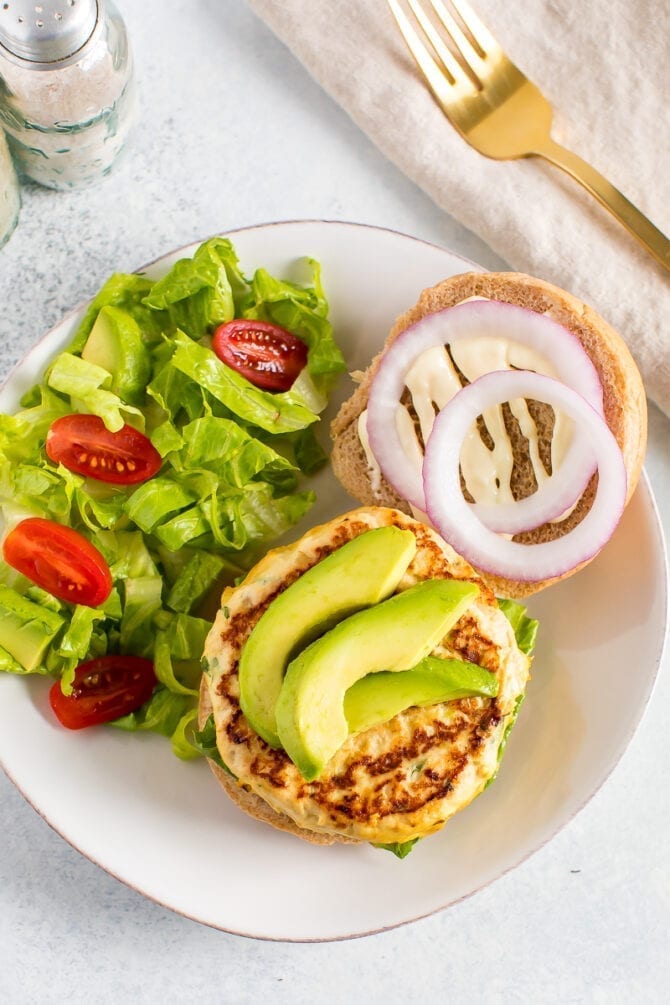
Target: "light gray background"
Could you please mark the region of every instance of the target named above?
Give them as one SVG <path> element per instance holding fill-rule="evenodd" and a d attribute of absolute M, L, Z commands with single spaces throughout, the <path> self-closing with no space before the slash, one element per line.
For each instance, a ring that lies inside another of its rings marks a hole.
<path fill-rule="evenodd" d="M 651 705 L 626 755 L 600 792 L 572 823 L 532 859 L 473 898 L 437 916 L 391 932 L 350 942 L 310 945 L 255 942 L 205 928 L 147 901 L 88 862 L 56 835 L 0 773 L 0 1002 L 96 1002 L 335 1003 L 428 1001 L 648 1003 L 666 1001 L 669 980 L 670 830 L 668 707 L 670 691 L 667 655 Z M 114 175 L 95 188 L 70 195 L 25 187 L 20 227 L 0 255 L 0 376 L 4 377 L 26 350 L 71 307 L 93 294 L 111 271 L 134 269 L 171 248 L 216 232 L 272 220 L 306 218 L 349 220 L 390 227 L 441 244 L 490 268 L 503 265 L 484 245 L 440 211 L 386 161 L 239 0 L 119 0 L 136 52 L 142 109 L 134 145 Z M 652 407 L 647 469 L 668 533 L 670 505 L 670 422 Z"/>

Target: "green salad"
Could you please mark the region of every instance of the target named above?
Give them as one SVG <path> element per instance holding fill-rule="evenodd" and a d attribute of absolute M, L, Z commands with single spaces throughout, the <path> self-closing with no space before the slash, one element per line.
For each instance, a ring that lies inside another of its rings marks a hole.
<path fill-rule="evenodd" d="M 202 244 L 191 258 L 180 260 L 157 282 L 140 275 L 114 274 L 92 301 L 69 347 L 53 360 L 40 383 L 24 396 L 17 414 L 0 416 L 0 506 L 5 529 L 4 562 L 0 563 L 0 669 L 17 674 L 37 673 L 55 678 L 64 698 L 77 691 L 77 667 L 92 659 L 103 678 L 108 657 L 126 658 L 130 688 L 145 664 L 154 666 L 149 697 L 136 709 L 116 718 L 112 725 L 130 730 L 152 730 L 170 737 L 175 753 L 184 759 L 202 754 L 203 744 L 194 736 L 201 652 L 221 586 L 238 578 L 270 543 L 299 520 L 313 504 L 314 494 L 303 482 L 327 460 L 313 429 L 345 364 L 332 332 L 318 263 L 307 259 L 309 278 L 305 286 L 278 279 L 261 268 L 250 278 L 243 276 L 231 241 L 217 237 Z M 235 319 L 253 321 L 230 335 L 234 363 L 222 361 L 220 331 Z M 263 354 L 276 326 L 289 335 L 263 373 Z M 296 342 L 304 355 L 287 387 L 279 390 L 275 374 L 296 358 Z M 271 332 L 250 346 L 243 337 L 255 329 Z M 249 353 L 262 364 L 257 374 L 249 366 Z"/>

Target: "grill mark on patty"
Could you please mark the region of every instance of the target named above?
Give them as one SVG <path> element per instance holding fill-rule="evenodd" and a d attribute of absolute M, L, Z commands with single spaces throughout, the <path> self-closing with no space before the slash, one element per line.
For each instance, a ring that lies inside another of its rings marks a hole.
<path fill-rule="evenodd" d="M 417 552 L 407 571 L 422 580 L 431 578 L 450 579 L 456 578 L 463 582 L 470 582 L 479 587 L 480 597 L 484 603 L 497 606 L 497 602 L 494 593 L 477 575 L 464 560 L 455 555 L 457 563 L 461 563 L 462 567 L 457 573 L 450 571 L 444 553 L 426 528 L 422 524 L 419 529 L 413 528 L 417 542 Z M 396 519 L 393 524 L 403 528 L 403 523 Z"/>
<path fill-rule="evenodd" d="M 254 758 L 251 765 L 251 770 L 255 776 L 264 779 L 275 789 L 280 789 L 285 788 L 287 783 L 283 773 L 288 759 L 286 755 L 282 758 L 273 758 L 268 766 L 266 757 L 262 760 L 258 757 Z"/>
<path fill-rule="evenodd" d="M 452 743 L 459 738 L 463 739 L 464 715 L 456 716 L 455 721 L 448 724 L 438 719 L 432 721 L 429 728 L 420 727 L 415 729 L 409 742 L 384 753 L 376 758 L 366 755 L 350 761 L 345 771 L 327 778 L 302 785 L 297 794 L 300 799 L 308 798 L 322 807 L 334 809 L 351 821 L 368 821 L 373 817 L 380 819 L 391 814 L 402 812 L 412 813 L 452 791 L 461 773 L 502 719 L 496 700 L 476 723 L 468 722 L 468 732 L 459 749 L 451 749 L 448 760 L 421 769 L 408 780 L 406 764 L 448 742 Z M 362 775 L 367 778 L 380 777 L 380 781 L 368 792 L 360 795 L 358 779 Z M 272 751 L 286 763 L 287 755 L 279 751 Z"/>
<path fill-rule="evenodd" d="M 236 745 L 243 744 L 248 744 L 250 740 L 256 735 L 251 729 L 241 711 L 237 702 L 236 706 L 232 713 L 230 721 L 226 724 L 226 734 L 232 743 Z"/>
<path fill-rule="evenodd" d="M 359 534 L 371 529 L 368 525 L 361 522 L 347 521 L 340 526 L 327 545 L 322 545 L 315 549 L 310 557 L 303 555 L 305 562 L 298 568 L 294 568 L 286 572 L 281 582 L 258 603 L 251 608 L 237 612 L 227 623 L 226 628 L 221 632 L 220 637 L 222 643 L 240 651 L 254 627 L 270 604 L 294 582 L 324 558 Z"/>
<path fill-rule="evenodd" d="M 471 730 L 466 743 L 459 749 L 451 749 L 448 760 L 435 766 L 424 768 L 409 785 L 401 762 L 392 776 L 374 788 L 372 795 L 360 796 L 355 787 L 342 798 L 333 800 L 335 807 L 351 821 L 368 821 L 372 818 L 380 820 L 387 816 L 399 813 L 415 813 L 436 800 L 440 800 L 452 792 L 461 774 L 469 763 L 472 756 L 482 746 L 486 737 L 499 723 L 501 716 L 492 714 L 487 717 L 484 730 L 481 723 Z M 433 746 L 438 746 L 444 741 L 436 739 L 438 735 L 443 735 L 443 724 L 438 721 Z M 358 763 L 369 774 L 374 774 L 374 767 L 361 758 Z M 425 753 L 432 744 L 424 742 L 420 747 Z M 425 730 L 418 730 L 417 734 L 425 734 Z M 319 797 L 311 796 L 319 801 Z"/>
<path fill-rule="evenodd" d="M 499 668 L 500 658 L 498 647 L 485 635 L 480 632 L 477 620 L 467 611 L 459 620 L 449 634 L 449 643 L 458 653 L 463 660 L 477 664 L 493 672 Z"/>

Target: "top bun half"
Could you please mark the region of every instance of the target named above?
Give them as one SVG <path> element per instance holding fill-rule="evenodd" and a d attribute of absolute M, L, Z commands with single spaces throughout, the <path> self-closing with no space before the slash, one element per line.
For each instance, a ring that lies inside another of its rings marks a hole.
<path fill-rule="evenodd" d="M 353 498 L 366 505 L 392 506 L 411 514 L 411 508 L 382 476 L 379 488 L 372 486 L 366 456 L 358 435 L 358 418 L 366 408 L 371 383 L 385 351 L 400 334 L 425 317 L 444 310 L 474 296 L 517 305 L 540 314 L 546 314 L 576 336 L 593 363 L 602 384 L 604 416 L 622 452 L 628 480 L 627 501 L 631 498 L 641 474 L 647 435 L 647 409 L 645 392 L 638 368 L 623 338 L 590 307 L 567 292 L 547 282 L 519 273 L 487 273 L 471 272 L 453 276 L 422 292 L 417 303 L 397 319 L 382 349 L 363 374 L 357 374 L 358 386 L 339 411 L 331 426 L 333 443 L 332 462 L 335 475 Z M 554 539 L 568 533 L 587 513 L 594 496 L 597 482 L 596 476 L 570 515 L 559 523 L 546 524 L 514 539 L 530 543 Z M 485 581 L 500 596 L 523 597 L 535 593 L 558 580 L 553 579 L 536 582 L 517 582 L 477 570 Z M 578 566 L 557 579 L 571 575 L 583 566 Z"/>

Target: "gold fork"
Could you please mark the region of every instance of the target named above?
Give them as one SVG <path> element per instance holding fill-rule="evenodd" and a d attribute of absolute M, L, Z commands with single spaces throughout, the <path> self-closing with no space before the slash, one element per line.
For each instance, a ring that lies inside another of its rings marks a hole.
<path fill-rule="evenodd" d="M 541 157 L 563 170 L 587 189 L 605 208 L 609 210 L 664 268 L 670 272 L 670 241 L 626 197 L 585 161 L 553 140 L 551 136 L 552 108 L 541 92 L 510 60 L 465 0 L 449 0 L 466 30 L 462 29 L 440 0 L 426 0 L 441 27 L 437 28 L 418 0 L 405 0 L 417 20 L 413 23 L 397 0 L 387 0 L 407 45 L 445 115 L 467 141 L 482 154 L 495 159 L 514 159 L 533 156 Z M 460 57 L 455 56 L 445 42 L 445 35 Z M 431 44 L 432 55 L 421 36 Z"/>

